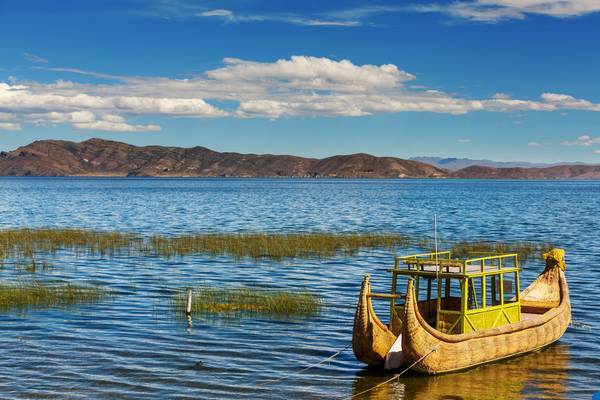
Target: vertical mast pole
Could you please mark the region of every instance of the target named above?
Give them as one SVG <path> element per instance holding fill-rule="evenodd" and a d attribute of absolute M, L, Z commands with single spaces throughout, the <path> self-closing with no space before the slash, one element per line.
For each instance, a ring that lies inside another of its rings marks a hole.
<path fill-rule="evenodd" d="M 437 216 L 434 212 L 434 240 L 435 262 L 436 266 L 437 290 L 437 296 L 436 319 L 436 329 L 438 329 L 439 325 L 440 312 L 441 306 L 441 291 L 440 270 L 441 268 L 439 264 L 438 255 L 438 251 L 437 228 Z"/>

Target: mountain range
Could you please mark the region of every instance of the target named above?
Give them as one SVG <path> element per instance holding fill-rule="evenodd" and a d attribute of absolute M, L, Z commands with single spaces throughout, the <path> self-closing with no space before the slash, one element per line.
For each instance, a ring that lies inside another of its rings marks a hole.
<path fill-rule="evenodd" d="M 36 141 L 13 151 L 0 153 L 0 175 L 11 176 L 184 176 L 225 177 L 319 177 L 362 178 L 433 178 L 446 176 L 446 171 L 421 162 L 389 157 L 377 157 L 366 154 L 340 155 L 321 159 L 281 155 L 264 155 L 218 152 L 202 147 L 185 148 L 177 147 L 151 146 L 139 147 L 124 143 L 99 139 L 90 139 L 79 143 L 66 141 L 50 140 Z"/>
<path fill-rule="evenodd" d="M 408 159 L 422 162 L 436 166 L 436 167 L 453 171 L 473 166 L 477 166 L 497 168 L 544 168 L 565 165 L 586 165 L 586 163 L 580 162 L 568 162 L 546 163 L 535 163 L 523 161 L 496 161 L 484 159 L 457 158 L 451 157 L 446 158 L 440 157 L 433 157 L 422 156 L 418 157 L 412 157 Z"/>
<path fill-rule="evenodd" d="M 286 155 L 254 154 L 243 154 L 231 152 L 217 152 L 200 146 L 191 148 L 156 146 L 136 146 L 120 142 L 94 138 L 80 142 L 53 140 L 40 140 L 8 152 L 0 152 L 0 176 L 108 176 L 221 177 L 317 177 L 330 178 L 467 178 L 526 179 L 600 179 L 600 165 L 581 164 L 526 167 L 515 165 L 500 168 L 493 165 L 468 165 L 462 168 L 456 168 L 458 162 L 481 161 L 487 160 L 446 159 L 455 161 L 431 160 L 435 165 L 426 162 L 421 158 L 408 160 L 392 157 L 379 157 L 362 153 L 347 155 L 338 155 L 321 159 Z"/>

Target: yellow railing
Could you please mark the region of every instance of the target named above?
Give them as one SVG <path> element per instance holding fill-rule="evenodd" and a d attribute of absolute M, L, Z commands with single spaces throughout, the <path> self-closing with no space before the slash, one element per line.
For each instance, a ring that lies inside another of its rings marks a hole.
<path fill-rule="evenodd" d="M 491 274 L 498 273 L 499 271 L 503 271 L 507 272 L 511 270 L 519 269 L 518 254 L 514 253 L 510 253 L 508 254 L 497 255 L 474 258 L 464 260 L 463 274 L 470 275 L 480 275 L 488 273 Z M 479 271 L 475 272 L 466 270 L 471 266 L 479 267 Z M 502 260 L 508 260 L 512 258 L 512 265 L 503 264 Z"/>
<path fill-rule="evenodd" d="M 431 259 L 434 259 L 437 254 L 438 257 L 442 256 L 447 255 L 447 259 L 451 259 L 451 251 L 438 251 L 440 252 L 435 252 L 416 254 L 404 256 L 396 256 L 397 261 L 398 260 L 413 259 L 423 258 L 427 257 Z"/>

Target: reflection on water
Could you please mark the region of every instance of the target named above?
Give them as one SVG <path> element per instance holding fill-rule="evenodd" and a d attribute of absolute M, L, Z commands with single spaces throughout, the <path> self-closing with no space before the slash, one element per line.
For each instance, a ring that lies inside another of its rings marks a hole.
<path fill-rule="evenodd" d="M 453 373 L 430 377 L 420 376 L 407 376 L 383 385 L 357 398 L 373 400 L 385 400 L 392 399 L 415 400 L 440 399 L 449 400 L 542 399 L 567 399 L 566 385 L 569 360 L 569 346 L 559 342 L 538 352 L 497 363 L 489 364 L 460 373 Z M 374 371 L 365 370 L 354 380 L 353 393 L 357 394 L 377 385 L 390 378 L 394 374 L 382 375 Z"/>

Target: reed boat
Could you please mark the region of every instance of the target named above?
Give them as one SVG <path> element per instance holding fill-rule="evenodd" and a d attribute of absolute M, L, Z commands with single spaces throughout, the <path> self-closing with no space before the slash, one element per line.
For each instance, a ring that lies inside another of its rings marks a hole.
<path fill-rule="evenodd" d="M 423 374 L 437 374 L 462 370 L 538 350 L 555 342 L 564 334 L 570 322 L 571 314 L 568 287 L 565 275 L 564 250 L 554 249 L 543 255 L 547 267 L 522 293 L 520 287 L 518 254 L 496 254 L 462 260 L 452 258 L 449 251 L 396 257 L 392 274 L 391 293 L 371 293 L 370 276 L 366 275 L 363 281 L 355 314 L 352 344 L 355 356 L 366 364 L 390 369 L 407 368 Z M 372 298 L 389 300 L 389 322 L 384 324 L 375 313 L 372 303 Z"/>

